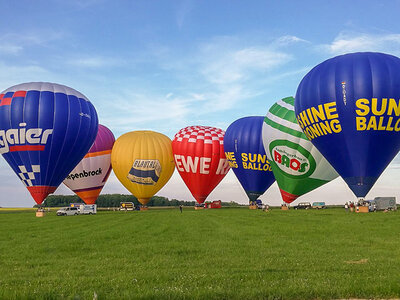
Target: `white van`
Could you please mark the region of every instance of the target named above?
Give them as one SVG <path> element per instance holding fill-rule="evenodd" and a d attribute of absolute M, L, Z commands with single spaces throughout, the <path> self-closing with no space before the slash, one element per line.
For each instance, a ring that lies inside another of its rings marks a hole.
<path fill-rule="evenodd" d="M 59 209 L 57 212 L 57 216 L 61 216 L 78 215 L 80 213 L 77 207 L 66 207 Z"/>
<path fill-rule="evenodd" d="M 97 212 L 97 206 L 96 204 L 88 205 L 81 204 L 79 207 L 79 213 L 82 214 L 96 214 Z"/>

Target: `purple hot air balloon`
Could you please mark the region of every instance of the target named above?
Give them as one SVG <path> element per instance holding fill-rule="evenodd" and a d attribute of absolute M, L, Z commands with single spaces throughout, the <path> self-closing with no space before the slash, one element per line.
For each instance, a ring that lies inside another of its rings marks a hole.
<path fill-rule="evenodd" d="M 94 204 L 96 201 L 103 187 L 111 172 L 111 152 L 115 139 L 113 133 L 106 127 L 99 124 L 96 138 L 91 148 L 85 156 L 64 181 L 64 184 L 77 194 L 86 204 Z"/>

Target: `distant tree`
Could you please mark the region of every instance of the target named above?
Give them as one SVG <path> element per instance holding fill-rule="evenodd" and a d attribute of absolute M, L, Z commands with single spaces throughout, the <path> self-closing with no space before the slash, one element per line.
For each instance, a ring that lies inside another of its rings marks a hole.
<path fill-rule="evenodd" d="M 97 199 L 96 203 L 98 207 L 119 207 L 121 202 L 133 202 L 135 206 L 141 205 L 137 199 L 137 198 L 132 195 L 116 194 L 102 194 Z M 46 207 L 61 207 L 68 206 L 72 203 L 84 203 L 78 196 L 74 195 L 49 195 L 41 206 Z M 168 198 L 161 196 L 153 196 L 148 203 L 147 206 L 177 206 L 181 205 L 186 206 L 194 206 L 196 202 L 194 201 L 186 201 L 174 199 L 169 200 Z M 240 206 L 235 202 L 222 202 L 222 206 Z M 38 208 L 38 205 L 33 206 Z"/>

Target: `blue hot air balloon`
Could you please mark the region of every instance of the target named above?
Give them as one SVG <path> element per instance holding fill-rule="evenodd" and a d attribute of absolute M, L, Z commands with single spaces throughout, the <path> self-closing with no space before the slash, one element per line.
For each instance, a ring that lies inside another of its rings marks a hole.
<path fill-rule="evenodd" d="M 9 88 L 0 94 L 0 152 L 29 191 L 36 202 L 40 205 L 49 193 L 53 193 L 69 173 L 85 155 L 95 140 L 98 128 L 98 119 L 96 111 L 91 102 L 84 95 L 73 89 L 59 84 L 36 82 L 17 85 Z"/>
<path fill-rule="evenodd" d="M 364 198 L 384 170 L 400 149 L 400 58 L 382 53 L 368 53 L 355 53 L 338 56 L 328 60 L 314 67 L 302 80 L 297 90 L 295 105 L 296 116 L 299 124 L 306 135 L 342 177 L 357 197 Z"/>
<path fill-rule="evenodd" d="M 244 189 L 250 201 L 254 201 L 268 189 L 275 180 L 272 170 L 264 149 L 262 137 L 262 128 L 265 117 L 259 116 L 253 116 L 239 119 L 233 122 L 226 131 L 224 138 L 224 150 L 230 166 Z"/>

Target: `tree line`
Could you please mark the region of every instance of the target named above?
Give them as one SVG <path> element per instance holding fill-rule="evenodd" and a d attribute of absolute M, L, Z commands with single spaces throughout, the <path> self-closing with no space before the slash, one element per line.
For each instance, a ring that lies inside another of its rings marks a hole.
<path fill-rule="evenodd" d="M 119 207 L 121 202 L 133 202 L 135 206 L 141 205 L 137 199 L 137 198 L 132 195 L 116 194 L 104 194 L 99 196 L 96 203 L 98 207 Z M 72 203 L 84 203 L 78 196 L 74 195 L 49 195 L 46 199 L 42 205 L 42 207 L 61 207 L 68 206 Z M 148 202 L 147 206 L 177 206 L 181 205 L 186 206 L 194 206 L 196 202 L 194 201 L 186 201 L 174 199 L 168 199 L 167 197 L 157 196 L 153 196 L 149 202 Z M 222 206 L 238 206 L 239 204 L 232 202 L 222 202 Z"/>

